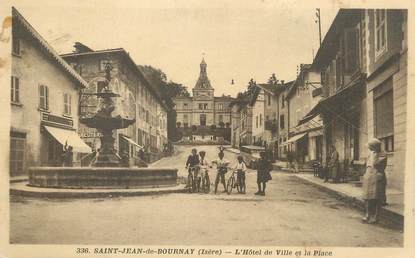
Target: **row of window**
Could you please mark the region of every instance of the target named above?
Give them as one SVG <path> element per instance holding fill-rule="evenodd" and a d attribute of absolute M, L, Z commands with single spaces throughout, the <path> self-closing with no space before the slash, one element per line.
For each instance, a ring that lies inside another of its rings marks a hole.
<path fill-rule="evenodd" d="M 209 106 L 208 103 L 199 103 L 199 105 L 198 106 L 200 110 L 204 110 L 208 109 Z M 217 105 L 217 109 L 220 110 L 224 110 L 224 105 L 221 103 Z M 183 109 L 189 109 L 189 104 L 187 103 L 183 103 Z"/>
<path fill-rule="evenodd" d="M 49 90 L 48 86 L 44 85 L 39 85 L 38 88 L 38 95 L 39 101 L 38 105 L 39 109 L 47 111 L 48 109 L 49 111 Z M 22 104 L 21 101 L 20 95 L 21 91 L 20 79 L 16 76 L 12 76 L 11 79 L 11 102 L 15 104 Z M 68 93 L 63 93 L 63 108 L 64 106 L 63 113 L 64 115 L 71 116 L 72 114 L 72 95 Z"/>

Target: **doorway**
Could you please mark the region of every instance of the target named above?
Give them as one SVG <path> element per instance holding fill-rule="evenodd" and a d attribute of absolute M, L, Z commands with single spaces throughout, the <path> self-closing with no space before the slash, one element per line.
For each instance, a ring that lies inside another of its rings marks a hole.
<path fill-rule="evenodd" d="M 200 125 L 202 126 L 206 126 L 206 114 L 200 114 Z"/>

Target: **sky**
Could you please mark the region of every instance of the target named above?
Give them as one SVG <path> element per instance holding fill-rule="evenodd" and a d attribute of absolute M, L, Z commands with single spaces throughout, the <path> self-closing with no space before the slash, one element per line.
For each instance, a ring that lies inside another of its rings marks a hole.
<path fill-rule="evenodd" d="M 60 53 L 72 52 L 74 42 L 78 41 L 95 50 L 123 47 L 131 56 L 136 64 L 153 66 L 159 68 L 167 74 L 168 79 L 187 86 L 190 91 L 194 86 L 199 74 L 199 65 L 203 56 L 208 64 L 207 71 L 216 95 L 226 94 L 234 96 L 245 88 L 251 78 L 259 83 L 267 81 L 271 74 L 275 73 L 278 79 L 287 81 L 295 79 L 298 64 L 311 62 L 319 47 L 318 26 L 315 22 L 315 6 L 307 5 L 295 6 L 288 0 L 274 1 L 182 1 L 99 1 L 95 0 L 59 2 L 42 0 L 39 1 L 16 1 L 14 5 L 19 11 L 46 40 Z M 338 10 L 335 5 L 326 5 L 321 9 L 322 29 L 323 38 Z"/>

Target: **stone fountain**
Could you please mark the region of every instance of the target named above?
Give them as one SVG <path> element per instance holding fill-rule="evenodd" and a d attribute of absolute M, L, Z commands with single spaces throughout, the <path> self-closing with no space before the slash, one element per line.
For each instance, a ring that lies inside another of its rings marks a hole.
<path fill-rule="evenodd" d="M 92 93 L 98 97 L 100 102 L 97 112 L 91 117 L 80 118 L 80 122 L 91 128 L 96 128 L 102 135 L 100 139 L 101 143 L 101 147 L 90 167 L 33 167 L 29 168 L 29 182 L 28 186 L 52 188 L 80 188 L 85 189 L 108 188 L 119 189 L 149 187 L 155 187 L 172 186 L 177 184 L 177 169 L 164 168 L 151 168 L 123 167 L 114 147 L 114 130 L 126 128 L 134 123 L 135 119 L 121 117 L 120 115 L 115 116 L 111 115 L 115 108 L 113 98 L 120 97 L 117 93 L 112 92 L 108 87 L 111 80 L 111 65 L 107 64 L 105 69 L 106 73 L 106 79 L 105 86 L 100 92 Z"/>
<path fill-rule="evenodd" d="M 94 162 L 90 165 L 97 167 L 120 167 L 120 158 L 116 155 L 116 151 L 114 147 L 114 143 L 113 130 L 122 129 L 126 128 L 134 123 L 135 119 L 124 118 L 119 115 L 113 117 L 112 114 L 115 108 L 112 98 L 116 97 L 120 97 L 120 95 L 111 91 L 108 86 L 111 79 L 111 74 L 112 66 L 108 62 L 105 67 L 106 74 L 105 79 L 106 77 L 105 85 L 101 92 L 94 93 L 91 95 L 96 95 L 99 100 L 99 108 L 97 112 L 94 116 L 80 119 L 80 122 L 91 128 L 95 128 L 103 135 L 100 139 L 101 143 L 101 147 Z"/>

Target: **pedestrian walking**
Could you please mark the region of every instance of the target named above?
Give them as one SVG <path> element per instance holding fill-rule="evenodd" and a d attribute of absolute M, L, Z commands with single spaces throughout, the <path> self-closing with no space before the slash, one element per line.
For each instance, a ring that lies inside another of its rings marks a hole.
<path fill-rule="evenodd" d="M 265 152 L 260 152 L 260 158 L 257 162 L 257 179 L 258 191 L 254 194 L 256 195 L 260 195 L 264 196 L 265 195 L 266 183 L 270 180 L 272 179 L 270 172 L 272 169 L 272 165 L 270 161 L 266 158 L 266 156 Z"/>
<path fill-rule="evenodd" d="M 329 174 L 327 178 L 326 176 L 325 182 L 327 182 L 329 178 L 330 180 L 331 178 L 334 183 L 338 183 L 339 181 L 339 154 L 336 149 L 334 145 L 332 145 L 330 149 L 330 158 L 328 164 L 328 172 Z"/>
<path fill-rule="evenodd" d="M 380 208 L 385 200 L 386 192 L 385 194 L 386 187 L 386 183 L 385 170 L 387 162 L 387 157 L 381 154 L 381 142 L 377 139 L 373 139 L 368 142 L 368 147 L 369 151 L 366 164 L 366 171 L 363 177 L 363 184 L 362 188 L 363 192 L 363 196 L 362 196 L 365 201 L 365 217 L 362 218 L 363 222 L 366 222 L 372 224 L 377 222 L 379 214 Z"/>
<path fill-rule="evenodd" d="M 225 160 L 224 157 L 224 152 L 220 151 L 218 154 L 218 159 L 212 162 L 214 164 L 216 164 L 217 168 L 217 173 L 215 181 L 215 195 L 217 192 L 217 190 L 219 182 L 220 182 L 223 184 L 224 188 L 224 192 L 228 191 L 227 190 L 226 184 L 225 181 L 225 175 L 227 172 L 227 166 L 229 165 L 229 161 Z"/>
<path fill-rule="evenodd" d="M 237 162 L 234 169 L 237 171 L 237 184 L 239 187 L 241 193 L 244 194 L 245 194 L 246 190 L 245 177 L 245 173 L 247 168 L 242 156 L 238 156 L 237 158 Z"/>

